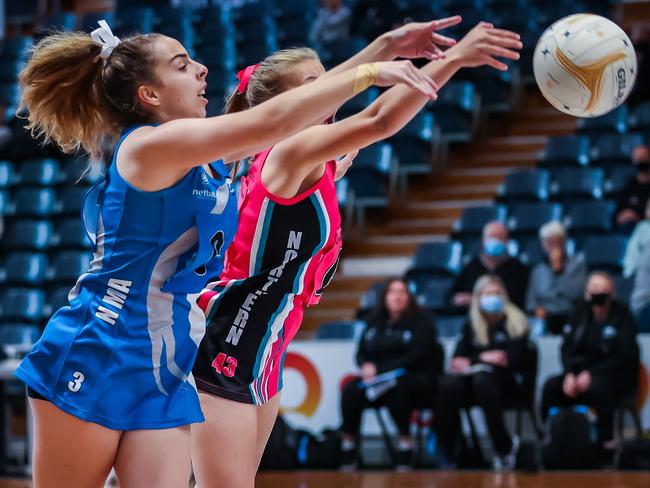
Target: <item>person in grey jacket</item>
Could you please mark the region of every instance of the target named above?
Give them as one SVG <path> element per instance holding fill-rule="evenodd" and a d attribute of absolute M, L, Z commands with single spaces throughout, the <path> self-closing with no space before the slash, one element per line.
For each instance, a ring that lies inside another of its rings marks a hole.
<path fill-rule="evenodd" d="M 650 332 L 650 246 L 646 246 L 640 258 L 638 268 L 635 275 L 634 287 L 632 293 L 630 301 L 630 305 L 637 321 L 637 332 L 644 333 Z"/>
<path fill-rule="evenodd" d="M 587 268 L 585 258 L 582 252 L 569 257 L 566 248 L 566 231 L 560 222 L 555 221 L 548 223 L 541 227 L 539 234 L 542 246 L 546 253 L 546 258 L 535 266 L 530 275 L 527 291 L 526 310 L 546 322 L 546 330 L 553 334 L 560 334 L 572 310 L 581 299 L 587 278 Z"/>

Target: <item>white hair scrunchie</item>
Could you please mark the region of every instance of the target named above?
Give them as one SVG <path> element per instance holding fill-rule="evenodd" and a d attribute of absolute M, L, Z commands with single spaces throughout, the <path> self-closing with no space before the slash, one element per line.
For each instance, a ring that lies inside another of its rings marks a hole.
<path fill-rule="evenodd" d="M 105 20 L 100 20 L 98 23 L 100 27 L 91 32 L 91 39 L 102 46 L 102 50 L 98 56 L 106 62 L 106 61 L 113 51 L 116 46 L 120 43 L 120 39 L 113 35 L 112 31 Z"/>

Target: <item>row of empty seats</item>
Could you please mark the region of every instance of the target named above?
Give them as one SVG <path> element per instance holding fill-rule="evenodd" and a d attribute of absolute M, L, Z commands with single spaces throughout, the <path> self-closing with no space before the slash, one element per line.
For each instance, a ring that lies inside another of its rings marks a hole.
<path fill-rule="evenodd" d="M 576 135 L 551 137 L 540 155 L 540 164 L 545 167 L 566 166 L 582 167 L 590 165 L 608 166 L 626 164 L 630 162 L 633 148 L 646 142 L 648 138 L 639 133 L 630 133 L 628 134 L 601 134 L 591 138 L 585 135 Z M 643 103 L 638 109 L 648 110 L 649 124 L 650 122 L 650 103 Z M 650 135 L 650 127 L 644 128 Z"/>

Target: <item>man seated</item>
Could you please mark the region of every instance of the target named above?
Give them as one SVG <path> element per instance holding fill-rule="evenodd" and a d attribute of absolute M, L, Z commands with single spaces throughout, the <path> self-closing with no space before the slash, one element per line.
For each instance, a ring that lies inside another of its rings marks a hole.
<path fill-rule="evenodd" d="M 546 419 L 550 408 L 554 406 L 587 405 L 593 407 L 597 416 L 598 442 L 605 449 L 614 449 L 613 416 L 615 409 L 624 397 L 634 392 L 638 383 L 639 361 L 639 351 L 636 339 L 636 328 L 634 320 L 627 306 L 615 299 L 615 288 L 612 278 L 604 272 L 594 272 L 588 279 L 584 302 L 577 307 L 564 328 L 564 339 L 561 350 L 562 354 L 563 374 L 547 379 L 542 396 L 542 418 Z"/>
<path fill-rule="evenodd" d="M 483 229 L 481 250 L 462 270 L 454 282 L 452 289 L 452 304 L 458 307 L 467 308 L 471 302 L 474 285 L 481 276 L 488 274 L 493 274 L 499 277 L 505 285 L 510 300 L 518 307 L 523 309 L 528 281 L 529 269 L 516 258 L 512 257 L 508 254 L 507 245 L 509 237 L 508 232 L 504 224 L 498 221 L 494 221 L 486 224 Z"/>

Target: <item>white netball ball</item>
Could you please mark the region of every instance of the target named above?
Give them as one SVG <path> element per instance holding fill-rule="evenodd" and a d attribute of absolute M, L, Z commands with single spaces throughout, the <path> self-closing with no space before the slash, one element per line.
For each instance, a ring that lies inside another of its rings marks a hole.
<path fill-rule="evenodd" d="M 558 110 L 577 117 L 596 117 L 604 114 L 623 104 L 633 88 L 637 70 L 637 61 L 634 47 L 626 34 L 618 25 L 606 18 L 591 14 L 575 14 L 564 18 L 551 25 L 541 36 L 535 49 L 533 63 L 535 79 L 544 97 Z"/>

